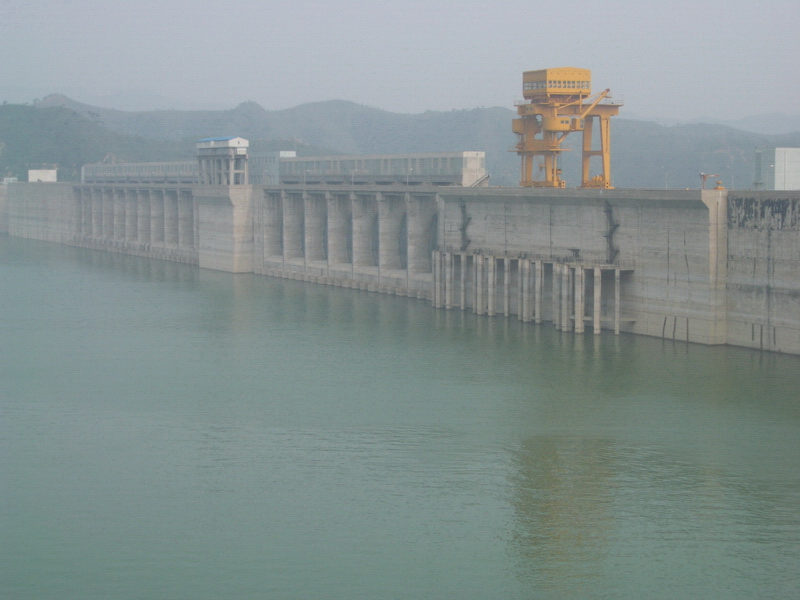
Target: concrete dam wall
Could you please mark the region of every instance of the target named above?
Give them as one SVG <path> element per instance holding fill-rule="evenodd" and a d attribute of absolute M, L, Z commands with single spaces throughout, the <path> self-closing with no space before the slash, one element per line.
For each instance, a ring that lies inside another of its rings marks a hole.
<path fill-rule="evenodd" d="M 10 235 L 187 263 L 234 273 L 249 272 L 427 299 L 436 307 L 550 323 L 564 332 L 625 332 L 706 344 L 729 344 L 800 355 L 800 193 L 711 190 L 571 190 L 374 185 L 295 184 L 276 187 L 243 185 L 227 186 L 163 184 L 14 184 L 8 185 L 5 214 L 0 220 Z"/>

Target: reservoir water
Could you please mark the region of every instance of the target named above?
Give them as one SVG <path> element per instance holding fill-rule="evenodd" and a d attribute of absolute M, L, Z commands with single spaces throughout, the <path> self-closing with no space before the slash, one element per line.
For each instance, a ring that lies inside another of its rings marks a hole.
<path fill-rule="evenodd" d="M 549 326 L 433 309 L 422 301 L 250 275 L 230 275 L 189 266 L 0 237 L 0 597 L 12 599 L 421 598 L 466 599 L 800 598 L 800 358 L 734 348 L 688 345 L 632 336 L 562 334 Z"/>

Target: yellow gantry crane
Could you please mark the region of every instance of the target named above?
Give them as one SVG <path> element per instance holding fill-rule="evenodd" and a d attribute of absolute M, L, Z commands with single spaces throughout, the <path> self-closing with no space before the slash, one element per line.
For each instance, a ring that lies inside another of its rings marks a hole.
<path fill-rule="evenodd" d="M 581 187 L 610 189 L 610 117 L 618 114 L 621 104 L 599 104 L 610 95 L 608 89 L 594 96 L 591 95 L 591 70 L 566 67 L 559 68 L 523 72 L 523 96 L 526 101 L 517 106 L 519 118 L 513 120 L 512 129 L 519 139 L 515 149 L 522 159 L 520 185 L 526 187 L 565 187 L 558 164 L 558 155 L 565 150 L 561 146 L 564 139 L 571 131 L 583 131 L 582 156 L 582 180 Z M 592 139 L 595 118 L 599 119 L 600 149 L 593 149 Z M 599 174 L 592 176 L 590 172 L 591 159 L 596 156 L 601 158 L 601 169 Z M 539 178 L 534 179 L 533 162 L 537 156 L 542 157 Z"/>

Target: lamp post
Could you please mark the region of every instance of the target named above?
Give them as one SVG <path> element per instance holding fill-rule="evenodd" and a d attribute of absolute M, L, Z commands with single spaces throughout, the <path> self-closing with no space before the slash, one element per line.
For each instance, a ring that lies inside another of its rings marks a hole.
<path fill-rule="evenodd" d="M 409 168 L 407 172 L 406 185 L 409 186 L 409 182 L 410 172 L 411 172 L 414 170 Z"/>

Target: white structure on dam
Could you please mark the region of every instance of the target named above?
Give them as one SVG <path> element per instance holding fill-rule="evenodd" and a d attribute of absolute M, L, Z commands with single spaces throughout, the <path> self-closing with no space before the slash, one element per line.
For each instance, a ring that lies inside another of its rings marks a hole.
<path fill-rule="evenodd" d="M 13 183 L 0 190 L 0 223 L 14 236 L 182 262 L 234 273 L 248 272 L 428 299 L 435 307 L 555 325 L 560 331 L 576 333 L 625 332 L 706 344 L 725 344 L 800 354 L 800 193 L 787 191 L 661 190 L 475 188 L 418 184 L 297 183 L 271 186 L 242 184 L 246 167 L 235 152 L 228 156 L 208 156 L 206 183 L 153 182 L 41 183 Z"/>
<path fill-rule="evenodd" d="M 754 189 L 779 190 L 800 190 L 800 148 L 786 148 L 777 147 L 766 149 L 756 149 L 755 154 L 755 172 Z"/>
<path fill-rule="evenodd" d="M 403 184 L 425 184 L 441 186 L 487 187 L 489 178 L 485 168 L 485 152 L 452 152 L 416 154 L 342 156 L 302 157 L 283 157 L 280 162 L 280 184 L 300 183 Z"/>

